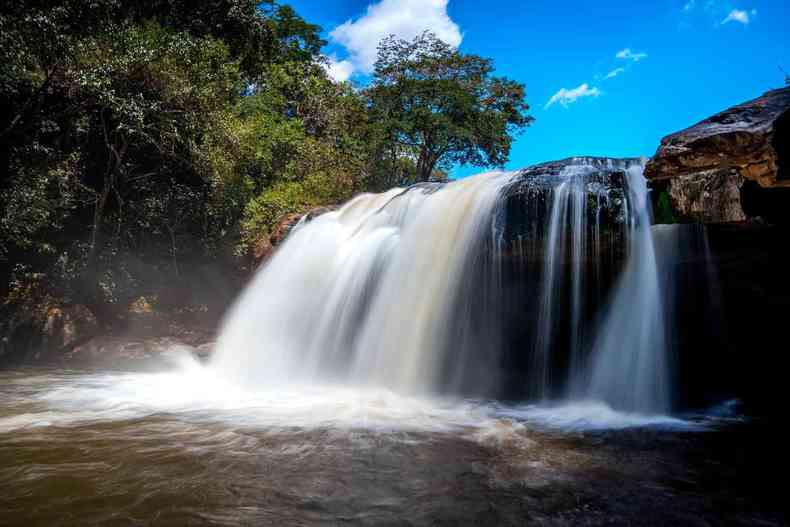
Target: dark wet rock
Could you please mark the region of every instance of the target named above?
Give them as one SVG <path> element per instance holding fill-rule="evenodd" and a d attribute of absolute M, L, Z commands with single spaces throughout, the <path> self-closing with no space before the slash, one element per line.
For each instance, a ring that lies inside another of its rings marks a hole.
<path fill-rule="evenodd" d="M 711 223 L 739 222 L 757 218 L 779 221 L 787 219 L 788 214 L 772 204 L 778 200 L 790 205 L 790 87 L 771 91 L 758 98 L 728 109 L 681 131 L 665 137 L 655 155 L 646 165 L 645 176 L 654 182 L 654 197 L 668 199 L 678 220 Z"/>
<path fill-rule="evenodd" d="M 525 168 L 519 171 L 519 177 L 548 176 L 555 176 L 560 175 L 566 168 L 574 166 L 579 166 L 590 167 L 602 173 L 610 173 L 614 172 L 622 174 L 629 168 L 639 166 L 643 161 L 639 158 L 617 158 L 590 156 L 575 156 L 561 160 L 551 161 L 538 164 Z"/>
<path fill-rule="evenodd" d="M 497 338 L 503 339 L 502 377 L 499 382 L 503 396 L 509 398 L 544 397 L 529 376 L 534 369 L 536 344 L 543 317 L 540 301 L 529 301 L 545 295 L 544 284 L 550 258 L 553 283 L 558 284 L 552 299 L 557 313 L 570 313 L 574 302 L 572 280 L 577 275 L 596 277 L 582 282 L 576 291 L 584 301 L 578 306 L 579 320 L 590 321 L 607 298 L 623 266 L 627 252 L 629 194 L 627 170 L 641 165 L 642 160 L 578 157 L 536 165 L 519 171 L 502 190 L 503 195 L 493 229 L 494 256 L 502 286 L 501 294 L 492 299 L 472 289 L 464 293 L 481 312 L 492 313 L 504 329 Z M 575 348 L 570 336 L 574 331 L 570 316 L 557 316 L 552 331 L 557 337 L 552 343 L 551 378 L 562 378 Z M 594 242 L 574 246 L 571 228 L 577 218 L 585 240 Z M 563 215 L 556 223 L 563 232 L 555 232 L 557 244 L 550 244 L 550 224 L 554 210 Z M 550 388 L 559 397 L 562 390 L 558 383 Z M 482 277 L 475 283 L 485 283 Z M 583 217 L 575 217 L 580 210 Z"/>
<path fill-rule="evenodd" d="M 597 224 L 602 228 L 598 232 L 599 241 L 614 252 L 622 250 L 626 224 L 628 194 L 626 172 L 631 167 L 640 165 L 642 160 L 634 158 L 574 157 L 540 164 L 519 170 L 512 182 L 503 189 L 504 212 L 500 218 L 505 253 L 518 256 L 521 260 L 528 258 L 542 264 L 544 259 L 545 230 L 549 220 L 554 192 L 557 186 L 569 176 L 577 177 L 585 188 L 589 200 L 585 208 L 587 215 L 585 225 L 591 229 Z M 591 258 L 598 256 L 590 254 Z"/>

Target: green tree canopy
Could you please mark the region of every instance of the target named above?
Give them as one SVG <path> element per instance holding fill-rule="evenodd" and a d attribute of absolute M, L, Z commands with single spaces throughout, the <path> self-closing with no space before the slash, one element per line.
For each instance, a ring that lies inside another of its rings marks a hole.
<path fill-rule="evenodd" d="M 372 121 L 378 123 L 380 135 L 384 143 L 380 156 L 389 160 L 390 170 L 395 170 L 405 157 L 415 162 L 416 180 L 429 180 L 437 169 L 445 170 L 456 164 L 470 164 L 478 166 L 501 166 L 507 161 L 514 136 L 532 122 L 523 84 L 505 78 L 492 76 L 493 61 L 474 55 L 466 55 L 438 39 L 433 33 L 425 32 L 410 42 L 391 36 L 380 42 L 373 83 L 366 93 L 372 113 Z"/>
<path fill-rule="evenodd" d="M 0 5 L 0 193 L 10 199 L 0 201 L 0 297 L 6 296 L 11 275 L 47 273 L 47 284 L 57 296 L 89 302 L 123 302 L 157 275 L 166 280 L 184 268 L 178 260 L 209 260 L 223 242 L 233 244 L 240 220 L 249 201 L 285 175 L 294 151 L 314 152 L 303 145 L 319 134 L 315 125 L 306 126 L 306 117 L 293 109 L 314 97 L 308 79 L 329 84 L 319 63 L 320 28 L 304 21 L 289 7 L 270 0 L 219 0 L 201 3 L 184 0 L 61 0 L 21 0 Z M 292 84 L 283 83 L 281 71 L 299 71 L 290 76 L 304 85 L 298 98 Z M 236 153 L 256 152 L 246 165 L 235 161 Z M 336 112 L 331 96 L 324 104 L 328 112 Z M 261 86 L 259 97 L 250 94 L 250 86 Z M 269 100 L 268 106 L 253 102 L 260 97 Z"/>
<path fill-rule="evenodd" d="M 322 64 L 320 28 L 302 19 L 293 9 L 274 0 L 19 0 L 0 4 L 0 196 L 0 302 L 32 296 L 13 292 L 42 290 L 42 297 L 87 304 L 113 317 L 140 296 L 172 295 L 169 305 L 180 304 L 171 293 L 178 287 L 194 295 L 194 273 L 209 265 L 233 271 L 245 266 L 237 256 L 260 244 L 283 215 L 346 201 L 355 193 L 443 177 L 453 164 L 500 165 L 506 161 L 514 135 L 530 123 L 522 85 L 493 75 L 490 60 L 462 54 L 427 33 L 410 43 L 391 38 L 382 43 L 373 84 L 364 90 L 330 80 Z"/>

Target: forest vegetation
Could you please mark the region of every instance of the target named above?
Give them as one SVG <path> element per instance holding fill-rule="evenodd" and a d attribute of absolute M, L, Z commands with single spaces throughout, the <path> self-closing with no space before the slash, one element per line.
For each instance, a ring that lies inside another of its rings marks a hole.
<path fill-rule="evenodd" d="M 357 193 L 443 178 L 454 165 L 500 166 L 506 162 L 514 136 L 530 124 L 523 84 L 495 76 L 491 60 L 464 54 L 426 33 L 409 42 L 392 37 L 381 43 L 375 72 L 365 85 L 333 82 L 326 73 L 321 28 L 302 19 L 291 7 L 268 0 L 220 0 L 212 2 L 177 0 L 21 0 L 0 6 L 0 297 L 6 310 L 20 304 L 85 304 L 101 318 L 111 319 L 141 297 L 170 309 L 202 303 L 206 277 L 249 268 L 249 249 L 286 214 L 304 212 L 316 206 L 340 203 Z"/>

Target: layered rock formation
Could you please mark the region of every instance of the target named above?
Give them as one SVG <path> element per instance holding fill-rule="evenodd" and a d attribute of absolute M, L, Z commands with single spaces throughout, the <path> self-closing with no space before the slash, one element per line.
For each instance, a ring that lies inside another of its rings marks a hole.
<path fill-rule="evenodd" d="M 647 165 L 644 176 L 653 181 L 654 194 L 658 200 L 664 200 L 657 209 L 671 205 L 671 215 L 679 220 L 712 223 L 740 222 L 759 218 L 769 221 L 784 221 L 790 216 L 780 204 L 790 197 L 790 87 L 767 92 L 763 96 L 723 111 L 684 130 L 665 137 L 655 155 Z"/>

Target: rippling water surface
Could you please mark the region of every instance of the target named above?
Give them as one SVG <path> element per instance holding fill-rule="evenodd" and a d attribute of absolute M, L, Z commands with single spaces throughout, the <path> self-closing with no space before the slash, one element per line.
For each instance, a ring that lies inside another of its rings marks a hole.
<path fill-rule="evenodd" d="M 183 360 L 167 373 L 25 370 L 0 373 L 0 525 L 522 525 L 531 522 L 553 525 L 628 523 L 643 524 L 704 523 L 727 518 L 735 523 L 772 522 L 783 519 L 769 508 L 752 506 L 739 487 L 717 484 L 735 477 L 738 466 L 727 466 L 730 444 L 740 424 L 620 414 L 594 402 L 550 407 L 507 405 L 484 401 L 413 399 L 382 390 L 331 386 L 272 386 L 245 392 L 225 384 L 196 362 Z M 741 503 L 731 514 L 720 503 Z"/>

